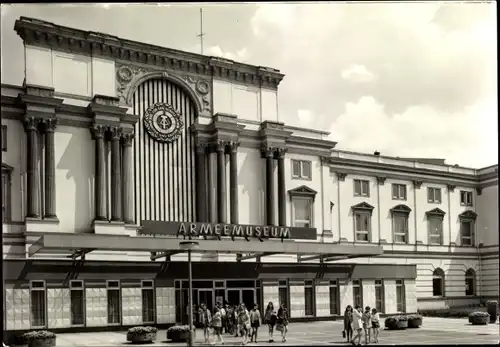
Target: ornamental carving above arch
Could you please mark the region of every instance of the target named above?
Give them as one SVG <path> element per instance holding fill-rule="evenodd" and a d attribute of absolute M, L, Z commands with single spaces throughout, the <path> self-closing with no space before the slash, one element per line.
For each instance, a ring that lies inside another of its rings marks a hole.
<path fill-rule="evenodd" d="M 190 96 L 197 106 L 198 115 L 209 117 L 212 115 L 212 89 L 208 80 L 194 75 L 172 71 L 155 69 L 152 67 L 143 67 L 127 64 L 120 64 L 116 63 L 116 83 L 117 96 L 120 100 L 120 104 L 132 107 L 133 94 L 137 89 L 140 84 L 150 79 L 160 78 L 168 80 L 178 85 Z"/>

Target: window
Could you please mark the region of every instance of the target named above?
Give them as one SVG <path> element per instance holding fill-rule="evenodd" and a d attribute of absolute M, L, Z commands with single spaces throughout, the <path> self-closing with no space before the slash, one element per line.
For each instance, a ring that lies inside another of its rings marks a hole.
<path fill-rule="evenodd" d="M 369 241 L 369 235 L 371 227 L 371 217 L 369 213 L 363 212 L 356 212 L 355 215 L 356 241 Z"/>
<path fill-rule="evenodd" d="M 306 280 L 304 284 L 305 285 L 304 289 L 305 307 L 305 315 L 308 316 L 314 316 L 314 302 L 315 304 L 314 292 L 313 281 L 311 280 Z"/>
<path fill-rule="evenodd" d="M 392 217 L 393 243 L 408 243 L 408 233 L 409 235 L 408 224 L 409 214 L 411 210 L 408 206 L 404 205 L 398 205 L 391 209 Z"/>
<path fill-rule="evenodd" d="M 474 221 L 472 220 L 461 220 L 460 224 L 461 244 L 464 246 L 474 246 Z"/>
<path fill-rule="evenodd" d="M 71 312 L 71 325 L 84 325 L 85 319 L 84 313 L 85 311 L 85 307 L 84 286 L 83 281 L 71 280 L 70 283 L 70 290 Z"/>
<path fill-rule="evenodd" d="M 354 195 L 357 196 L 364 196 L 368 197 L 370 195 L 369 192 L 369 181 L 365 180 L 356 180 L 355 178 L 354 183 Z"/>
<path fill-rule="evenodd" d="M 433 296 L 444 296 L 444 285 L 445 275 L 442 269 L 438 268 L 434 270 L 433 275 Z"/>
<path fill-rule="evenodd" d="M 361 286 L 361 281 L 359 280 L 354 280 L 352 281 L 353 291 L 353 301 L 354 307 L 361 306 L 359 307 L 363 307 L 362 297 Z"/>
<path fill-rule="evenodd" d="M 289 303 L 289 296 L 288 285 L 286 280 L 280 280 L 279 283 L 279 302 L 278 306 L 282 304 L 284 304 L 288 309 L 289 314 L 290 314 Z"/>
<path fill-rule="evenodd" d="M 44 281 L 30 281 L 30 300 L 31 322 L 31 328 L 43 328 L 47 326 L 46 319 L 46 289 Z"/>
<path fill-rule="evenodd" d="M 7 151 L 7 127 L 6 125 L 2 125 L 1 141 L 2 145 L 2 151 Z"/>
<path fill-rule="evenodd" d="M 405 291 L 404 280 L 396 280 L 396 294 L 397 308 L 397 312 L 405 313 L 406 311 L 405 298 Z"/>
<path fill-rule="evenodd" d="M 434 209 L 426 212 L 426 214 L 428 225 L 428 243 L 434 245 L 442 245 L 443 241 L 443 220 L 446 213 L 438 208 Z"/>
<path fill-rule="evenodd" d="M 142 292 L 142 311 L 143 323 L 154 323 L 155 319 L 155 305 L 154 300 L 155 296 L 154 291 L 154 284 L 152 280 L 151 280 L 141 282 Z"/>
<path fill-rule="evenodd" d="M 384 311 L 385 306 L 384 297 L 384 290 L 383 281 L 381 280 L 375 280 L 375 307 L 377 310 L 377 312 L 383 313 Z"/>
<path fill-rule="evenodd" d="M 309 198 L 301 197 L 292 197 L 293 211 L 293 224 L 296 227 L 312 228 L 312 212 L 313 200 Z"/>
<path fill-rule="evenodd" d="M 465 276 L 465 295 L 468 296 L 472 296 L 476 295 L 475 282 L 475 271 L 470 268 L 466 271 Z"/>
<path fill-rule="evenodd" d="M 6 221 L 10 220 L 11 192 L 11 177 L 12 167 L 8 166 L 9 165 L 2 164 L 2 221 Z"/>
<path fill-rule="evenodd" d="M 468 191 L 460 191 L 460 204 L 466 206 L 471 206 L 473 205 L 472 196 L 472 192 Z"/>
<path fill-rule="evenodd" d="M 339 305 L 340 297 L 338 282 L 335 280 L 331 280 L 333 281 L 330 281 L 329 291 L 330 303 L 330 314 L 333 315 L 340 315 Z"/>
<path fill-rule="evenodd" d="M 107 294 L 108 320 L 108 324 L 120 324 L 120 285 L 119 281 L 107 281 Z"/>
<path fill-rule="evenodd" d="M 400 184 L 392 184 L 392 196 L 393 200 L 406 200 L 407 198 L 407 194 L 406 185 Z"/>
<path fill-rule="evenodd" d="M 297 160 L 291 160 L 292 162 L 292 176 L 293 178 L 304 179 L 311 179 L 312 175 L 311 168 L 311 162 L 307 161 Z"/>
<path fill-rule="evenodd" d="M 429 203 L 436 203 L 440 204 L 442 202 L 441 197 L 441 189 L 439 188 L 428 187 L 427 192 L 427 198 Z"/>

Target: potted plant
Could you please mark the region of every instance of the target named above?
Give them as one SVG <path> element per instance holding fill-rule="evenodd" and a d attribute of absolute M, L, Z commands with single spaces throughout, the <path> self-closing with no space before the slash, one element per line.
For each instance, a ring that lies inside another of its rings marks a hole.
<path fill-rule="evenodd" d="M 396 316 L 392 316 L 385 319 L 385 327 L 390 330 L 395 330 L 406 329 L 408 326 L 408 317 L 405 315 L 400 315 Z"/>
<path fill-rule="evenodd" d="M 474 312 L 469 315 L 469 322 L 473 324 L 474 325 L 487 325 L 490 319 L 490 315 L 486 312 L 482 312 L 478 311 L 479 312 Z"/>
<path fill-rule="evenodd" d="M 408 318 L 408 328 L 419 328 L 422 324 L 423 318 L 421 315 L 417 314 L 412 314 L 414 315 L 410 315 L 406 318 Z"/>
<path fill-rule="evenodd" d="M 498 302 L 496 301 L 489 301 L 486 303 L 487 309 L 487 311 L 490 316 L 490 323 L 496 323 L 497 318 L 498 314 Z"/>
<path fill-rule="evenodd" d="M 148 326 L 138 326 L 129 329 L 127 333 L 127 341 L 134 343 L 132 344 L 139 343 L 150 343 L 156 340 L 157 328 Z"/>
<path fill-rule="evenodd" d="M 167 340 L 171 340 L 173 342 L 185 342 L 188 340 L 189 336 L 189 326 L 187 325 L 176 325 L 169 328 L 166 333 Z"/>
<path fill-rule="evenodd" d="M 13 335 L 8 339 L 7 344 L 7 346 L 14 347 L 28 347 L 28 342 L 24 336 L 25 335 Z"/>
<path fill-rule="evenodd" d="M 28 347 L 56 347 L 56 334 L 49 331 L 41 330 L 39 331 L 31 331 L 23 334 L 23 338 L 24 338 Z"/>

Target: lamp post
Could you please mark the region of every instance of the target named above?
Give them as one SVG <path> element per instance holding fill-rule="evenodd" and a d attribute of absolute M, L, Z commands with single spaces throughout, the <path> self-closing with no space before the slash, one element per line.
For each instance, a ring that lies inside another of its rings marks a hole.
<path fill-rule="evenodd" d="M 188 301 L 189 327 L 189 331 L 188 346 L 193 346 L 193 314 L 192 291 L 192 268 L 191 255 L 191 251 L 199 247 L 199 242 L 191 240 L 186 241 L 182 241 L 179 243 L 180 249 L 187 250 L 188 256 L 188 280 L 189 284 Z"/>

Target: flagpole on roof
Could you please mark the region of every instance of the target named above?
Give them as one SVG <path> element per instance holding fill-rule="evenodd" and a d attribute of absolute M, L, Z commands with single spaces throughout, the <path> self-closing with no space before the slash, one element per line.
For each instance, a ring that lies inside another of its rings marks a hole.
<path fill-rule="evenodd" d="M 203 10 L 204 9 L 200 8 L 200 34 L 196 36 L 199 37 L 200 37 L 201 54 L 203 55 L 203 38 L 205 34 L 203 31 Z"/>

